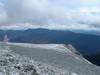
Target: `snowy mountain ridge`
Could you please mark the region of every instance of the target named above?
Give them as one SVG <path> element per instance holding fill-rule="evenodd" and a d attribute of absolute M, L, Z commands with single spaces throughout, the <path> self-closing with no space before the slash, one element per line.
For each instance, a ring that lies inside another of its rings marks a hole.
<path fill-rule="evenodd" d="M 8 43 L 6 44 L 13 45 L 17 45 L 23 47 L 36 48 L 41 48 L 42 50 L 42 48 L 47 50 L 51 49 L 49 50 L 53 50 L 63 53 L 70 53 L 76 56 L 75 58 L 78 59 L 77 55 L 81 55 L 80 56 L 82 55 L 70 44 L 67 45 L 63 44 L 34 44 L 20 43 Z M 92 63 L 87 60 L 83 58 L 83 60 L 84 60 L 90 64 Z"/>
<path fill-rule="evenodd" d="M 49 50 L 49 49 L 58 51 L 63 53 L 68 52 L 73 52 L 67 48 L 66 48 L 64 44 L 33 44 L 21 43 L 7 43 L 10 45 L 15 45 L 24 47 L 35 48 L 39 48 Z"/>
<path fill-rule="evenodd" d="M 78 53 L 72 45 L 56 44 L 33 44 L 17 43 L 5 43 L 1 42 L 0 45 L 0 75 L 100 75 L 100 67 L 97 66 L 88 61 L 84 58 L 83 58 L 81 54 Z"/>
<path fill-rule="evenodd" d="M 0 49 L 0 75 L 65 75 L 68 73 L 63 70 L 61 70 L 46 64 L 37 62 L 30 58 L 28 58 L 24 56 L 20 56 L 20 55 L 15 53 L 10 50 L 2 49 Z"/>

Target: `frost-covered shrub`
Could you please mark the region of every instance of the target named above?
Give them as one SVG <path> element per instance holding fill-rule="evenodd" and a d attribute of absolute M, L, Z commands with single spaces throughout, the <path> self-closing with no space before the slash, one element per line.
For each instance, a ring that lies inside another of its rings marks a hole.
<path fill-rule="evenodd" d="M 0 75 L 67 75 L 67 73 L 51 66 L 43 63 L 37 62 L 30 58 L 24 57 L 26 56 L 21 56 L 15 53 L 10 50 L 6 49 L 8 50 L 2 48 L 1 50 L 0 48 Z"/>

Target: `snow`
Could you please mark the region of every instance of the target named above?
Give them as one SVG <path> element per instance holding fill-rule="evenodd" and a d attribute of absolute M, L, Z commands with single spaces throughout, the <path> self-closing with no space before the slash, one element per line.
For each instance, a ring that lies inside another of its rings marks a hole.
<path fill-rule="evenodd" d="M 57 68 L 44 63 L 42 63 L 35 61 L 32 59 L 24 56 L 20 56 L 20 55 L 15 53 L 10 50 L 5 50 L 7 49 L 5 46 L 6 49 L 0 49 L 0 75 L 67 75 L 67 71 L 62 70 Z"/>
<path fill-rule="evenodd" d="M 5 73 L 9 73 L 9 75 L 32 75 L 32 71 L 33 71 L 37 74 L 33 74 L 36 75 L 67 75 L 99 75 L 100 73 L 100 68 L 98 66 L 94 65 L 93 64 L 89 62 L 79 54 L 77 54 L 77 50 L 76 52 L 74 48 L 72 48 L 68 47 L 63 44 L 32 44 L 16 43 L 7 43 L 6 47 L 5 44 L 2 46 L 0 46 L 0 73 L 4 75 L 8 75 Z"/>
<path fill-rule="evenodd" d="M 4 74 L 0 72 L 0 75 L 4 75 Z"/>
<path fill-rule="evenodd" d="M 77 73 L 72 73 L 72 75 L 77 75 Z"/>
<path fill-rule="evenodd" d="M 73 53 L 71 51 L 64 46 L 64 44 L 33 44 L 21 43 L 7 43 L 10 45 L 16 45 L 24 47 L 35 48 L 39 48 L 49 50 L 49 49 L 53 50 L 64 53 Z"/>
<path fill-rule="evenodd" d="M 89 64 L 93 64 L 84 58 L 82 59 L 88 63 Z"/>

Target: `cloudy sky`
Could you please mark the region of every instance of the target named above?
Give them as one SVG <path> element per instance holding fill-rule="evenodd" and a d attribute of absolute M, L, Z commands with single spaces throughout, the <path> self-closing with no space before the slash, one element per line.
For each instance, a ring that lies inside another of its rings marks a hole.
<path fill-rule="evenodd" d="M 100 27 L 100 0 L 0 0 L 0 29 L 19 29 L 36 28 L 41 28 L 58 29 L 89 29 L 99 29 Z"/>

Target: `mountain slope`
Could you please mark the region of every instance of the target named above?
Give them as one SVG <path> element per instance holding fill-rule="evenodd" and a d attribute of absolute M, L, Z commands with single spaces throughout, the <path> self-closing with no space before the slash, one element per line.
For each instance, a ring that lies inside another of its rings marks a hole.
<path fill-rule="evenodd" d="M 100 66 L 100 53 L 98 53 L 96 54 L 84 55 L 85 58 L 95 64 L 99 66 Z"/>
<path fill-rule="evenodd" d="M 92 54 L 100 52 L 100 45 L 99 47 L 100 41 L 100 36 L 88 34 L 75 33 L 67 30 L 64 31 L 56 30 L 40 29 L 30 29 L 26 30 L 22 30 L 24 31 L 20 30 L 9 30 L 3 31 L 2 29 L 0 32 L 0 40 L 3 40 L 3 38 L 5 34 L 5 31 L 6 33 L 8 36 L 10 40 L 8 40 L 12 42 L 25 43 L 35 43 L 42 44 L 40 43 L 48 44 L 52 43 L 59 44 L 63 43 L 64 44 L 73 44 L 71 45 L 75 46 L 75 48 L 83 54 Z"/>
<path fill-rule="evenodd" d="M 30 58 L 24 56 L 20 56 L 20 55 L 13 52 L 7 47 L 9 46 L 0 46 L 0 75 L 69 75 L 68 72 L 54 67 L 47 64 L 41 63 L 42 62 L 37 62 Z M 73 75 L 72 73 L 71 75 Z"/>
<path fill-rule="evenodd" d="M 6 46 L 10 46 L 10 49 L 14 52 L 19 54 L 22 55 L 29 57 L 30 57 L 36 61 L 39 62 L 45 63 L 54 67 L 58 68 L 67 72 L 68 74 L 69 75 L 99 75 L 100 73 L 100 68 L 95 65 L 94 65 L 82 57 L 81 55 L 77 54 L 75 50 L 69 50 L 74 48 L 70 48 L 62 44 L 33 44 L 17 43 L 9 43 L 7 44 L 6 45 Z M 1 43 L 0 45 L 3 46 L 5 46 L 5 44 Z M 58 75 L 56 74 L 51 74 L 54 75 Z"/>

